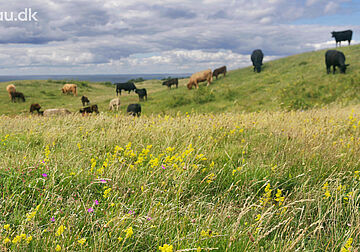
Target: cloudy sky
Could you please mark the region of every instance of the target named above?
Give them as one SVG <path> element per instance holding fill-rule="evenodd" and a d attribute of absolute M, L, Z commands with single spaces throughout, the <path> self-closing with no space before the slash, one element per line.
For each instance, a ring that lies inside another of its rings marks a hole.
<path fill-rule="evenodd" d="M 317 49 L 335 47 L 335 43 L 329 32 L 348 29 L 354 30 L 353 43 L 360 41 L 360 0 L 197 0 L 65 0 L 35 0 L 29 1 L 11 0 L 0 0 L 0 75 L 45 74 L 120 74 L 143 73 L 189 73 L 199 70 L 227 65 L 230 70 L 250 65 L 250 55 L 253 49 L 262 48 L 267 60 Z M 15 17 L 26 8 L 31 8 L 37 20 L 25 22 L 4 20 L 4 12 L 14 12 Z"/>

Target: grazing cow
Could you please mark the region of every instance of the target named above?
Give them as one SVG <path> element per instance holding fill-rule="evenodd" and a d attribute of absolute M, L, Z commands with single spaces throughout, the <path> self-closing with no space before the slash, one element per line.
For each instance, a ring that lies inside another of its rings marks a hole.
<path fill-rule="evenodd" d="M 65 84 L 62 89 L 62 93 L 70 93 L 72 92 L 74 96 L 77 96 L 77 85 L 75 84 Z"/>
<path fill-rule="evenodd" d="M 91 113 L 96 112 L 94 113 L 99 114 L 98 107 L 96 104 L 86 107 L 85 107 L 81 109 L 80 108 L 80 113 L 84 114 L 83 115 L 87 113 Z"/>
<path fill-rule="evenodd" d="M 23 94 L 24 93 L 18 92 L 11 92 L 10 95 L 11 93 L 11 98 L 12 102 L 16 102 L 16 98 L 19 99 L 20 99 L 24 102 L 25 102 L 25 98 Z"/>
<path fill-rule="evenodd" d="M 211 69 L 206 70 L 202 71 L 192 74 L 194 75 L 191 75 L 189 82 L 187 85 L 188 89 L 192 89 L 192 88 L 194 84 L 196 88 L 199 88 L 198 82 L 207 81 L 207 85 L 208 87 L 211 83 L 213 79 L 212 77 L 212 73 Z"/>
<path fill-rule="evenodd" d="M 162 83 L 162 85 L 164 85 L 171 89 L 172 84 L 173 85 L 176 85 L 176 88 L 178 88 L 178 78 L 172 78 L 174 79 L 167 80 Z"/>
<path fill-rule="evenodd" d="M 144 101 L 144 97 L 145 97 L 147 102 L 147 92 L 145 88 L 141 89 L 137 89 L 136 88 L 135 93 L 137 93 L 139 97 L 139 101 Z"/>
<path fill-rule="evenodd" d="M 44 116 L 60 116 L 72 114 L 71 113 L 69 110 L 62 108 L 58 109 L 46 109 L 43 113 Z"/>
<path fill-rule="evenodd" d="M 225 78 L 226 74 L 227 71 L 226 66 L 223 66 L 219 68 L 214 70 L 213 72 L 213 76 L 217 77 L 215 78 L 218 79 L 218 75 L 221 74 L 223 74 Z"/>
<path fill-rule="evenodd" d="M 34 113 L 32 112 L 37 111 L 39 115 L 40 113 L 41 106 L 37 103 L 33 103 L 35 104 L 31 104 L 30 109 L 30 113 Z"/>
<path fill-rule="evenodd" d="M 130 115 L 136 116 L 137 115 L 139 117 L 141 113 L 141 105 L 139 104 L 129 104 L 127 108 L 127 113 Z"/>
<path fill-rule="evenodd" d="M 115 110 L 115 107 L 117 111 L 119 110 L 120 106 L 120 98 L 115 98 L 111 100 L 109 104 L 109 110 Z"/>
<path fill-rule="evenodd" d="M 82 95 L 81 100 L 84 107 L 86 103 L 88 106 L 90 102 L 88 98 L 89 97 L 83 96 Z"/>
<path fill-rule="evenodd" d="M 116 89 L 117 97 L 120 92 L 120 96 L 121 94 L 121 90 L 128 91 L 129 95 L 131 91 L 135 91 L 136 89 L 136 87 L 134 83 L 132 82 L 129 82 L 125 83 L 115 83 L 116 85 Z"/>
<path fill-rule="evenodd" d="M 251 55 L 251 60 L 254 67 L 254 73 L 256 70 L 258 74 L 259 73 L 261 72 L 261 66 L 263 65 L 262 61 L 263 61 L 264 54 L 263 53 L 260 49 L 257 49 L 253 51 Z"/>
<path fill-rule="evenodd" d="M 336 31 L 331 32 L 333 38 L 334 36 L 336 43 L 336 48 L 337 46 L 338 42 L 341 47 L 341 41 L 346 41 L 347 39 L 349 46 L 352 39 L 352 34 L 353 34 L 352 30 L 345 30 L 347 31 L 343 31 L 335 32 Z"/>
<path fill-rule="evenodd" d="M 345 64 L 345 57 L 343 53 L 339 51 L 333 50 L 328 50 L 325 54 L 325 64 L 326 62 L 327 75 L 328 73 L 329 75 L 331 66 L 333 66 L 333 74 L 335 74 L 336 67 L 337 65 L 340 69 L 340 72 L 345 74 L 347 66 L 349 66 L 349 64 Z"/>
<path fill-rule="evenodd" d="M 7 86 L 6 89 L 9 95 L 10 99 L 12 98 L 11 94 L 12 92 L 16 92 L 16 88 L 15 85 L 11 84 Z"/>

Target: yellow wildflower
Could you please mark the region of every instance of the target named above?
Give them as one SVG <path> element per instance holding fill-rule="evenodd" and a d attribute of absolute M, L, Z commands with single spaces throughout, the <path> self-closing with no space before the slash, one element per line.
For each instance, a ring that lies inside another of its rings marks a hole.
<path fill-rule="evenodd" d="M 32 236 L 30 236 L 26 238 L 26 242 L 29 244 L 32 240 L 33 239 Z"/>
<path fill-rule="evenodd" d="M 159 250 L 162 252 L 172 252 L 173 250 L 173 246 L 171 245 L 165 244 L 161 247 L 162 246 L 159 246 Z"/>
<path fill-rule="evenodd" d="M 11 225 L 7 224 L 5 226 L 4 224 L 4 229 L 7 230 L 9 230 L 10 226 Z"/>
<path fill-rule="evenodd" d="M 81 246 L 82 245 L 86 242 L 86 239 L 84 238 L 82 238 L 78 240 L 78 242 Z"/>
<path fill-rule="evenodd" d="M 61 247 L 62 246 L 58 245 L 55 247 L 55 251 L 61 251 Z"/>
<path fill-rule="evenodd" d="M 12 241 L 8 238 L 5 238 L 3 241 L 3 243 L 4 245 Z"/>
<path fill-rule="evenodd" d="M 130 238 L 133 234 L 133 230 L 132 227 L 130 227 L 125 230 L 123 231 L 127 233 L 126 234 L 125 239 L 126 239 Z"/>
<path fill-rule="evenodd" d="M 63 225 L 62 225 L 60 226 L 59 226 L 58 230 L 57 228 L 56 236 L 61 236 L 65 230 L 67 228 Z"/>

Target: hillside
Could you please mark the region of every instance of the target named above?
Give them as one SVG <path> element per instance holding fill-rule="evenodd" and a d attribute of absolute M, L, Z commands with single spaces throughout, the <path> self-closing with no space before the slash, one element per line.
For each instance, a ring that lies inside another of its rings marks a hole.
<path fill-rule="evenodd" d="M 187 79 L 181 80 L 179 88 L 169 90 L 161 84 L 161 80 L 151 80 L 135 84 L 140 88 L 147 88 L 149 98 L 148 102 L 143 102 L 143 110 L 145 114 L 159 113 L 174 114 L 178 111 L 185 112 L 195 111 L 202 112 L 247 111 L 270 110 L 268 111 L 303 109 L 318 107 L 332 103 L 339 103 L 345 105 L 351 103 L 358 103 L 360 99 L 359 93 L 360 67 L 360 45 L 338 48 L 346 55 L 346 63 L 350 65 L 346 74 L 327 75 L 324 60 L 324 50 L 296 55 L 265 63 L 262 72 L 258 74 L 253 72 L 251 67 L 230 71 L 226 78 L 221 77 L 213 82 L 210 88 L 206 88 L 204 82 L 198 90 L 187 90 L 185 86 Z M 81 106 L 80 98 L 82 94 L 87 95 L 92 103 L 97 103 L 101 111 L 107 111 L 109 101 L 116 96 L 114 86 L 98 83 L 93 83 L 70 81 L 79 84 L 79 97 L 75 98 L 70 95 L 62 95 L 60 90 L 65 81 L 49 81 L 19 81 L 11 82 L 17 86 L 17 90 L 24 93 L 27 99 L 25 103 L 11 103 L 5 90 L 7 83 L 0 83 L 0 114 L 8 115 L 28 112 L 31 103 L 39 103 L 44 109 L 51 108 L 66 107 L 75 113 Z M 127 104 L 138 102 L 138 98 L 136 94 L 123 93 L 121 97 L 123 114 Z"/>

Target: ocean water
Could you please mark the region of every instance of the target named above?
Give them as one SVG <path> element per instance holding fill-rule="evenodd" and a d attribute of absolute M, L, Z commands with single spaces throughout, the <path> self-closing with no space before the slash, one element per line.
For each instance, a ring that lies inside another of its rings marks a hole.
<path fill-rule="evenodd" d="M 152 79 L 161 79 L 166 78 L 170 76 L 174 78 L 178 78 L 190 76 L 192 74 L 132 74 L 134 75 L 128 74 L 120 74 L 116 75 L 26 75 L 10 76 L 0 75 L 0 82 L 6 82 L 18 80 L 46 80 L 50 79 L 55 80 L 77 80 L 81 81 L 100 82 L 113 82 L 111 83 L 125 82 L 131 79 L 142 78 L 147 80 Z"/>

